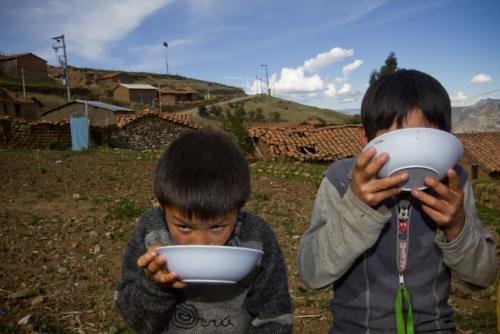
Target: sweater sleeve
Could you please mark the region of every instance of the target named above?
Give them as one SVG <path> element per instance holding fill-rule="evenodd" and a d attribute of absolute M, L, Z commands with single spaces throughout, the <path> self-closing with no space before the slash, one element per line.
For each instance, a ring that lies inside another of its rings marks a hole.
<path fill-rule="evenodd" d="M 464 203 L 466 215 L 466 220 L 464 228 L 458 237 L 451 242 L 447 241 L 445 233 L 439 228 L 437 232 L 435 242 L 442 251 L 444 263 L 453 271 L 459 281 L 470 289 L 481 289 L 487 287 L 495 281 L 497 271 L 496 248 L 495 241 L 491 233 L 483 227 L 477 215 L 472 187 L 468 180 L 464 186 Z"/>
<path fill-rule="evenodd" d="M 384 205 L 375 210 L 359 200 L 352 192 L 349 187 L 342 198 L 329 180 L 324 178 L 319 188 L 313 209 L 310 226 L 301 239 L 298 260 L 299 273 L 303 281 L 311 288 L 322 288 L 332 284 L 341 277 L 364 252 L 375 244 L 386 222 L 390 219 L 391 213 Z"/>
<path fill-rule="evenodd" d="M 144 271 L 136 265 L 138 257 L 146 252 L 143 229 L 141 222 L 136 229 L 131 240 L 129 242 L 124 256 L 122 274 L 116 289 L 114 298 L 117 307 L 122 315 L 125 322 L 132 328 L 139 333 L 157 333 L 161 332 L 168 327 L 169 320 L 171 316 L 176 303 L 176 299 L 172 289 L 166 286 L 162 286 L 154 282 L 144 275 Z"/>
<path fill-rule="evenodd" d="M 292 333 L 293 325 L 293 316 L 291 303 L 288 286 L 286 267 L 284 259 L 278 243 L 273 232 L 268 224 L 263 221 L 260 225 L 260 235 L 263 240 L 263 247 L 264 255 L 262 256 L 260 269 L 252 281 L 248 293 L 245 303 L 245 308 L 252 318 L 251 328 L 248 333 Z"/>

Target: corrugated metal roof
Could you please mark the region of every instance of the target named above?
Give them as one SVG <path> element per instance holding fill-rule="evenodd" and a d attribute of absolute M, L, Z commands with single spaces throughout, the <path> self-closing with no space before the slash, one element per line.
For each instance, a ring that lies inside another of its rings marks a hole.
<path fill-rule="evenodd" d="M 120 85 L 125 87 L 129 89 L 150 89 L 157 90 L 157 88 L 151 85 L 147 84 L 120 84 Z"/>
<path fill-rule="evenodd" d="M 119 106 L 97 101 L 93 101 L 87 100 L 88 105 L 94 107 L 112 111 L 113 112 L 135 112 L 135 110 L 120 106 Z M 52 112 L 60 109 L 72 104 L 76 103 L 85 104 L 86 100 L 80 100 L 76 99 L 64 104 L 48 110 L 44 112 L 41 113 L 40 116 L 44 116 Z"/>
<path fill-rule="evenodd" d="M 75 102 L 84 104 L 87 102 L 88 105 L 91 106 L 98 108 L 109 110 L 114 112 L 121 111 L 132 112 L 136 112 L 132 109 L 128 108 L 97 101 L 74 99 Z"/>

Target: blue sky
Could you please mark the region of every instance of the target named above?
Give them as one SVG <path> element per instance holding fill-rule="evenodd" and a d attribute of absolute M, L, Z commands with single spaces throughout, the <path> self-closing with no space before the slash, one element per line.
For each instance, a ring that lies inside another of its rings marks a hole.
<path fill-rule="evenodd" d="M 371 71 L 381 66 L 390 52 L 395 52 L 399 67 L 422 70 L 437 78 L 447 88 L 454 105 L 469 105 L 485 97 L 500 98 L 500 0 L 410 0 L 402 1 L 375 0 L 365 1 L 343 0 L 138 0 L 0 0 L 0 53 L 33 52 L 54 65 L 58 63 L 51 38 L 65 33 L 69 64 L 80 67 L 165 73 L 167 59 L 170 73 L 242 87 L 248 93 L 255 93 L 266 87 L 265 69 L 260 64 L 267 64 L 271 90 L 274 95 L 306 104 L 334 109 L 359 108 Z M 166 40 L 168 49 L 162 45 Z"/>

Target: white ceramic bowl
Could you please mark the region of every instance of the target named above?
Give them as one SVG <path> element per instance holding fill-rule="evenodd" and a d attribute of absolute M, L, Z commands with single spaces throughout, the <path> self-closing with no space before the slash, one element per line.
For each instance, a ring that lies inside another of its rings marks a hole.
<path fill-rule="evenodd" d="M 389 153 L 389 160 L 378 173 L 379 178 L 385 177 L 405 172 L 409 172 L 409 180 L 402 185 L 402 190 L 409 191 L 413 188 L 424 189 L 426 188 L 422 180 L 427 176 L 433 176 L 441 181 L 446 175 L 447 170 L 455 166 L 463 154 L 464 151 L 462 143 L 452 134 L 441 130 L 430 128 L 405 128 L 385 133 L 375 138 L 368 143 L 365 148 L 375 147 L 377 151 L 377 156 L 384 152 Z"/>
<path fill-rule="evenodd" d="M 259 250 L 241 247 L 200 245 L 177 245 L 175 246 L 166 246 L 157 248 L 156 251 L 164 256 L 167 262 L 167 270 L 176 273 L 181 281 L 189 283 L 235 283 L 245 277 L 253 268 L 264 252 Z"/>

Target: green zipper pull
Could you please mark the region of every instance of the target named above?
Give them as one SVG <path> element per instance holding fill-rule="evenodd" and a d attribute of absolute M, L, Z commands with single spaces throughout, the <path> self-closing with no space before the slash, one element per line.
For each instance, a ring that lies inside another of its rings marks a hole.
<path fill-rule="evenodd" d="M 413 315 L 410 297 L 409 290 L 405 287 L 402 273 L 400 273 L 400 285 L 397 292 L 395 304 L 396 318 L 397 334 L 414 334 L 414 330 Z M 406 304 L 408 308 L 407 312 L 406 321 L 404 315 L 404 304 Z"/>

